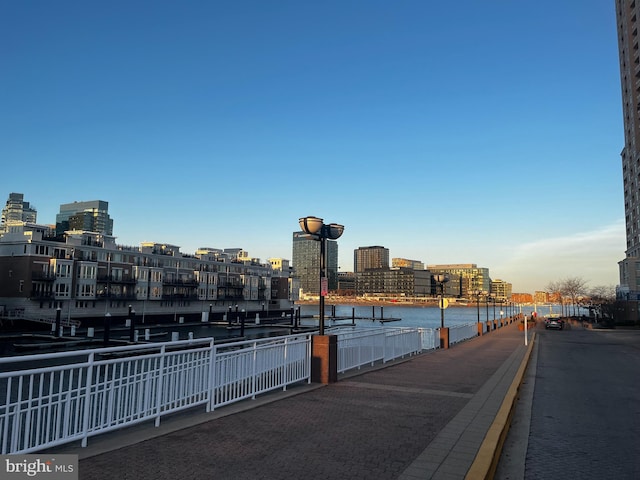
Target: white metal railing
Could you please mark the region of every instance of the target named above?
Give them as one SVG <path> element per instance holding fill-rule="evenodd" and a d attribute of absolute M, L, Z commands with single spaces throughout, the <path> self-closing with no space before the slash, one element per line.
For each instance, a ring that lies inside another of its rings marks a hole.
<path fill-rule="evenodd" d="M 469 323 L 466 324 L 449 327 L 449 344 L 452 345 L 474 337 L 478 336 L 477 323 Z"/>
<path fill-rule="evenodd" d="M 216 345 L 212 338 L 4 358 L 0 358 L 0 454 L 29 453 L 75 441 L 86 446 L 89 437 L 153 419 L 157 427 L 163 415 L 203 405 L 207 411 L 270 391 L 303 381 L 311 381 L 311 340 L 309 335 L 291 335 Z M 384 362 L 440 347 L 439 331 L 425 328 L 396 328 L 390 327 L 368 328 L 340 327 L 330 331 L 338 336 L 338 373 L 380 361 Z M 469 324 L 450 328 L 450 344 L 478 335 L 476 324 Z"/>
<path fill-rule="evenodd" d="M 89 437 L 152 419 L 158 425 L 163 415 L 202 405 L 208 410 L 278 388 L 286 389 L 287 385 L 302 381 L 310 381 L 310 337 L 305 334 L 217 346 L 212 339 L 194 340 L 5 358 L 0 358 L 0 454 L 33 452 L 78 440 L 85 446 Z"/>
<path fill-rule="evenodd" d="M 439 330 L 428 328 L 419 328 L 421 339 L 422 350 L 424 351 L 436 349 L 440 347 L 440 337 Z"/>
<path fill-rule="evenodd" d="M 361 367 L 368 364 L 372 365 L 378 361 L 386 362 L 398 358 L 419 353 L 422 349 L 422 339 L 420 329 L 414 328 L 384 328 L 341 330 L 337 330 L 338 342 L 338 373 L 342 373 L 348 370 Z"/>
<path fill-rule="evenodd" d="M 211 398 L 210 409 L 229 404 L 247 398 L 254 398 L 258 394 L 279 388 L 286 390 L 287 385 L 304 380 L 310 381 L 310 368 L 311 349 L 310 336 L 306 335 L 277 337 L 266 340 L 240 342 L 225 346 L 216 346 L 216 352 L 213 376 L 216 387 Z"/>

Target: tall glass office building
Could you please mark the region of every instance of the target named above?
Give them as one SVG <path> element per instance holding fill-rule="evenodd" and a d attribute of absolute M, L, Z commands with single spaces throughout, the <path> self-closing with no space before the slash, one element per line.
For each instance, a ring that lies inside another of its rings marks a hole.
<path fill-rule="evenodd" d="M 300 287 L 304 293 L 312 295 L 319 295 L 320 281 L 320 242 L 311 238 L 302 231 L 293 232 L 293 240 L 292 263 L 294 274 L 299 280 Z M 336 290 L 338 285 L 337 277 L 338 267 L 338 245 L 336 241 L 332 240 L 327 240 L 326 246 L 327 252 L 327 267 L 328 287 L 330 291 Z"/>
<path fill-rule="evenodd" d="M 109 235 L 113 235 L 113 221 L 110 217 L 108 211 L 108 202 L 99 200 L 79 202 L 60 205 L 60 212 L 56 216 L 56 234 L 61 235 L 68 230 L 77 230 L 93 232 Z"/>

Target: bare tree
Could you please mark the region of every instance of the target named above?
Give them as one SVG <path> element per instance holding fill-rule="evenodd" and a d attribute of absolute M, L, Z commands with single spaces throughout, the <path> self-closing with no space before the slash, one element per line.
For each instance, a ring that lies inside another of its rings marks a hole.
<path fill-rule="evenodd" d="M 549 293 L 560 298 L 562 316 L 569 316 L 569 307 L 573 305 L 573 314 L 576 315 L 576 307 L 579 298 L 587 293 L 586 285 L 587 281 L 579 277 L 572 277 L 561 280 L 549 282 L 546 288 Z M 570 303 L 565 310 L 565 298 L 570 298 Z"/>
<path fill-rule="evenodd" d="M 596 320 L 599 312 L 601 319 L 608 318 L 613 319 L 614 315 L 614 309 L 616 298 L 615 286 L 611 285 L 602 285 L 593 287 L 589 290 L 590 304 L 590 310 L 593 309 Z"/>
<path fill-rule="evenodd" d="M 561 315 L 564 316 L 564 306 L 563 297 L 562 286 L 561 282 L 557 281 L 553 281 L 548 283 L 546 290 L 551 295 L 558 297 L 561 304 Z"/>
<path fill-rule="evenodd" d="M 573 314 L 575 317 L 576 311 L 576 307 L 579 297 L 586 294 L 587 290 L 586 285 L 587 281 L 579 277 L 571 277 L 561 281 L 561 289 L 564 295 L 568 296 L 571 300 L 571 304 L 573 307 Z"/>

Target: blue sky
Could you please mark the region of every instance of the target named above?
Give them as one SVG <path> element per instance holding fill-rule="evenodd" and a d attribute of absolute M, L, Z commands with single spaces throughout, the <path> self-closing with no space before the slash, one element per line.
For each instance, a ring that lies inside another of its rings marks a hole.
<path fill-rule="evenodd" d="M 437 263 L 474 263 L 490 269 L 491 276 L 511 282 L 515 291 L 532 292 L 562 278 L 580 276 L 591 286 L 617 284 L 617 262 L 625 257 L 624 216 L 620 151 L 624 147 L 614 3 L 600 0 L 541 0 L 536 2 L 460 0 L 455 2 L 350 0 L 330 1 L 118 1 L 102 2 L 26 0 L 0 3 L 0 200 L 17 191 L 37 208 L 39 223 L 53 223 L 62 202 L 108 200 L 118 244 L 135 245 L 148 240 L 179 245 L 189 254 L 199 247 L 244 248 L 253 258 L 291 257 L 292 235 L 301 216 L 314 215 L 346 226 L 339 244 L 341 270 L 352 270 L 354 248 L 383 244 L 392 256 Z"/>

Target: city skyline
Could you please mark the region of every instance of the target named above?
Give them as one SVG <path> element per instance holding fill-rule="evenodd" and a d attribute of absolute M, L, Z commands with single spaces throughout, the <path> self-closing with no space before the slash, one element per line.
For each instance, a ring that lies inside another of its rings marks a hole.
<path fill-rule="evenodd" d="M 624 258 L 625 238 L 620 152 L 624 145 L 614 3 L 543 0 L 532 5 L 487 5 L 469 1 L 458 2 L 454 16 L 446 6 L 412 2 L 302 2 L 217 4 L 156 2 L 151 10 L 142 1 L 79 5 L 68 1 L 0 4 L 0 39 L 6 47 L 0 54 L 7 73 L 0 75 L 2 191 L 21 192 L 38 211 L 39 222 L 51 223 L 61 203 L 107 200 L 118 243 L 136 245 L 144 241 L 167 242 L 190 254 L 201 246 L 240 247 L 262 259 L 292 256 L 291 236 L 299 217 L 314 215 L 346 226 L 339 244 L 341 270 L 353 270 L 353 250 L 366 245 L 384 245 L 393 257 L 416 259 L 428 264 L 474 263 L 490 269 L 491 276 L 513 283 L 513 292 L 532 292 L 564 277 L 583 277 L 590 286 L 618 284 L 617 262 Z"/>

